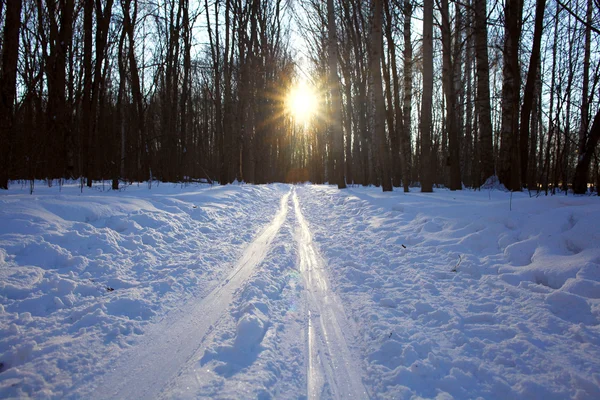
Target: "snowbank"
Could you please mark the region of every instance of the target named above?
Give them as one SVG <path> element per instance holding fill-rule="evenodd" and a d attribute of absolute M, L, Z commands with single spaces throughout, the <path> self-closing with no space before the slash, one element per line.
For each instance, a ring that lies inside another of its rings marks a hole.
<path fill-rule="evenodd" d="M 600 205 L 596 197 L 555 197 L 530 198 L 525 194 L 514 194 L 510 211 L 510 194 L 498 191 L 454 192 L 439 190 L 432 194 L 410 193 L 382 193 L 377 188 L 355 188 L 344 191 L 326 187 L 308 186 L 299 192 L 304 212 L 328 266 L 336 290 L 341 292 L 352 316 L 361 328 L 368 385 L 374 397 L 388 398 L 433 397 L 477 398 L 600 398 L 600 229 L 597 223 L 600 217 Z"/>
<path fill-rule="evenodd" d="M 77 185 L 48 188 L 39 184 L 32 196 L 25 190 L 13 189 L 0 193 L 0 363 L 0 397 L 62 397 L 111 365 L 106 363 L 117 358 L 121 351 L 136 343 L 136 338 L 144 333 L 145 326 L 191 298 L 203 296 L 222 280 L 245 246 L 272 216 L 272 210 L 277 208 L 281 193 L 278 185 L 261 187 L 232 185 L 223 187 L 160 185 L 149 190 L 146 186 L 128 186 L 119 192 L 86 189 L 82 195 Z"/>

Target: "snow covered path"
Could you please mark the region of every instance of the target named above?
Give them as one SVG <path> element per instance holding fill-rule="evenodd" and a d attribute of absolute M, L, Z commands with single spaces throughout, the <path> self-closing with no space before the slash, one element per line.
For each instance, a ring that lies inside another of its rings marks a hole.
<path fill-rule="evenodd" d="M 33 196 L 17 189 L 0 193 L 0 398 L 34 398 L 290 399 L 437 398 L 600 399 L 600 204 L 596 197 L 557 196 L 537 199 L 498 191 L 382 193 L 379 188 L 351 188 L 341 191 L 329 186 L 243 185 L 183 187 L 163 184 L 152 189 L 130 186 L 120 193 L 88 190 L 81 194 L 77 185 L 56 188 L 40 187 Z"/>
<path fill-rule="evenodd" d="M 282 197 L 279 211 L 267 227 L 249 244 L 225 281 L 199 302 L 192 301 L 176 312 L 170 314 L 159 323 L 152 326 L 139 344 L 120 359 L 117 364 L 86 397 L 95 393 L 94 397 L 109 399 L 121 398 L 126 399 L 143 399 L 156 398 L 166 385 L 197 352 L 205 350 L 200 346 L 204 338 L 226 311 L 236 292 L 245 282 L 265 256 L 274 237 L 278 232 L 288 213 L 288 201 L 290 194 L 289 192 Z"/>
<path fill-rule="evenodd" d="M 298 198 L 293 187 L 291 200 L 288 194 L 283 197 L 280 214 L 276 217 L 277 227 L 269 228 L 270 240 L 260 247 L 260 257 L 253 266 L 259 265 L 267 253 L 267 261 L 252 274 L 250 269 L 245 270 L 244 281 L 240 280 L 236 285 L 239 289 L 230 309 L 222 311 L 217 326 L 182 370 L 162 391 L 160 398 L 250 398 L 275 396 L 282 398 L 307 397 L 313 399 L 326 399 L 369 398 L 363 386 L 359 360 L 350 352 L 346 337 L 356 329 L 349 326 L 341 303 L 330 289 L 325 271 L 327 266 L 311 242 L 311 232 L 301 212 Z M 287 213 L 288 201 L 294 204 L 285 224 L 284 232 L 277 233 Z M 244 254 L 255 253 L 249 249 Z"/>
<path fill-rule="evenodd" d="M 325 271 L 327 266 L 312 242 L 312 234 L 302 213 L 297 195 L 294 190 L 293 200 L 295 212 L 299 226 L 297 236 L 300 258 L 299 267 L 305 280 L 308 294 L 308 368 L 307 377 L 308 397 L 312 399 L 331 398 L 340 399 L 359 398 L 368 398 L 367 393 L 362 383 L 362 375 L 357 360 L 350 354 L 344 333 L 355 332 L 356 328 L 350 327 L 342 305 L 336 295 L 331 291 Z"/>

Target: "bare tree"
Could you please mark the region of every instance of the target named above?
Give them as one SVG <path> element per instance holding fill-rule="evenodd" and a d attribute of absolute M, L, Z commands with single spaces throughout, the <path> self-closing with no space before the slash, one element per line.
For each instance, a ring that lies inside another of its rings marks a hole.
<path fill-rule="evenodd" d="M 433 185 L 431 147 L 432 104 L 433 94 L 433 0 L 424 0 L 423 9 L 423 86 L 423 90 L 421 106 L 421 120 L 420 124 L 421 144 L 421 158 L 420 162 L 421 166 L 421 174 L 420 176 L 422 192 L 433 192 Z"/>
<path fill-rule="evenodd" d="M 94 4 L 92 0 L 85 0 L 84 5 L 84 87 L 82 104 L 83 134 L 82 142 L 84 147 L 83 158 L 84 165 L 83 172 L 87 179 L 87 186 L 92 187 L 94 160 L 94 153 L 93 149 L 96 141 L 97 117 L 99 109 L 102 81 L 104 80 L 103 67 L 105 60 L 105 50 L 108 39 L 109 24 L 111 19 L 113 0 L 107 0 L 103 9 L 101 2 L 96 2 L 95 6 L 96 24 L 95 47 L 95 59 L 92 72 L 92 62 L 91 58 L 92 48 L 92 13 L 94 9 Z"/>
<path fill-rule="evenodd" d="M 227 169 L 223 128 L 221 88 L 221 77 L 222 73 L 221 68 L 220 42 L 219 29 L 219 1 L 215 2 L 214 7 L 214 16 L 215 28 L 213 33 L 210 17 L 210 13 L 208 4 L 208 0 L 205 0 L 205 9 L 212 62 L 214 85 L 214 95 L 213 100 L 215 108 L 215 134 L 218 145 L 219 157 L 219 164 L 220 178 L 219 180 L 222 185 L 227 184 Z"/>
<path fill-rule="evenodd" d="M 530 125 L 530 120 L 535 93 L 535 84 L 537 76 L 543 27 L 544 13 L 546 4 L 546 0 L 537 0 L 536 5 L 535 30 L 534 31 L 533 45 L 530 57 L 529 68 L 525 86 L 523 102 L 521 110 L 521 115 L 519 139 L 521 167 L 521 182 L 524 183 L 528 182 L 527 178 L 528 172 L 529 143 Z"/>
<path fill-rule="evenodd" d="M 592 0 L 588 0 L 587 5 L 585 33 L 585 46 L 583 64 L 583 77 L 582 88 L 581 111 L 581 121 L 579 133 L 578 148 L 578 154 L 584 154 L 586 145 L 586 137 L 589 125 L 589 98 L 588 100 L 589 84 L 590 56 L 592 17 L 593 9 Z"/>
<path fill-rule="evenodd" d="M 507 0 L 505 6 L 505 34 L 502 94 L 502 117 L 500 159 L 501 167 L 499 173 L 499 178 L 509 190 L 521 191 L 521 182 L 519 140 L 519 122 L 518 115 L 520 100 L 520 79 L 519 44 L 521 35 L 522 21 L 523 0 Z"/>
<path fill-rule="evenodd" d="M 582 92 L 581 117 L 581 127 L 579 133 L 578 156 L 576 168 L 573 180 L 573 191 L 577 194 L 583 194 L 587 192 L 589 169 L 593 154 L 600 139 L 600 109 L 595 115 L 591 129 L 587 133 L 589 108 L 588 89 L 590 48 L 592 24 L 592 1 L 588 0 L 586 17 L 585 32 L 584 77 Z M 598 77 L 597 75 L 595 84 L 597 84 Z"/>
<path fill-rule="evenodd" d="M 4 143 L 0 152 L 0 189 L 8 189 L 9 171 L 11 164 L 12 145 L 15 125 L 14 120 L 17 68 L 20 21 L 20 17 L 22 4 L 22 0 L 16 0 L 8 2 L 6 10 L 6 18 L 4 24 L 2 58 L 2 69 L 0 73 L 0 142 Z"/>
<path fill-rule="evenodd" d="M 66 90 L 67 82 L 67 63 L 72 42 L 73 28 L 74 0 L 60 0 L 56 2 L 52 1 L 48 2 L 49 39 L 45 40 L 49 47 L 49 51 L 44 48 L 46 61 L 45 61 L 47 80 L 48 101 L 47 114 L 47 124 L 48 134 L 53 137 L 53 144 L 52 149 L 61 156 L 55 158 L 54 169 L 50 174 L 55 177 L 73 175 L 75 166 L 74 155 L 74 147 L 71 116 L 72 112 L 68 103 Z M 40 15 L 44 13 L 41 2 L 38 2 L 38 11 Z M 39 26 L 40 31 L 44 31 L 44 26 Z"/>
<path fill-rule="evenodd" d="M 392 151 L 392 162 L 394 173 L 394 185 L 399 186 L 403 181 L 404 185 L 404 191 L 408 193 L 410 180 L 407 159 L 411 156 L 406 152 L 407 144 L 407 129 L 404 127 L 405 119 L 400 99 L 400 80 L 396 60 L 396 45 L 394 39 L 392 30 L 393 20 L 393 15 L 390 9 L 390 0 L 384 0 L 385 12 L 387 22 L 386 27 L 386 36 L 390 61 L 390 66 L 392 74 L 392 84 L 388 85 L 388 89 L 387 93 L 391 93 L 390 86 L 393 90 L 393 102 L 388 100 L 389 106 L 388 114 L 395 117 L 395 125 L 389 122 Z M 393 121 L 393 118 L 388 118 L 388 121 Z"/>
<path fill-rule="evenodd" d="M 123 30 L 126 32 L 128 41 L 128 56 L 130 75 L 131 94 L 134 105 L 132 109 L 134 114 L 132 120 L 134 128 L 136 143 L 136 161 L 137 179 L 148 179 L 150 172 L 150 158 L 148 134 L 145 128 L 144 108 L 144 102 L 141 89 L 141 83 L 137 59 L 135 53 L 135 27 L 137 23 L 138 9 L 138 0 L 125 0 L 121 0 L 121 7 L 123 14 Z M 133 10 L 130 9 L 133 1 Z"/>
<path fill-rule="evenodd" d="M 380 165 L 381 181 L 383 191 L 391 191 L 393 190 L 389 166 L 389 156 L 386 136 L 385 131 L 386 111 L 382 85 L 381 69 L 382 45 L 383 36 L 382 31 L 382 18 L 383 10 L 381 0 L 372 0 L 372 20 L 370 40 L 371 86 L 372 93 L 375 101 L 374 132 L 375 138 L 377 145 L 377 159 Z"/>
<path fill-rule="evenodd" d="M 454 49 L 452 45 L 452 36 L 448 2 L 447 0 L 441 0 L 441 16 L 443 63 L 443 67 L 442 76 L 446 102 L 446 128 L 448 132 L 449 144 L 450 186 L 451 190 L 462 190 L 460 166 L 460 156 L 459 152 L 460 146 L 458 136 L 458 117 L 457 94 L 459 89 L 456 84 L 456 78 L 461 44 L 460 40 L 454 40 Z M 456 11 L 456 19 L 460 22 L 460 11 Z"/>
<path fill-rule="evenodd" d="M 404 96 L 402 105 L 403 109 L 403 130 L 401 134 L 403 138 L 403 145 L 401 150 L 404 154 L 406 166 L 406 170 L 404 180 L 404 192 L 408 192 L 411 178 L 412 155 L 411 140 L 412 109 L 413 75 L 413 54 L 411 32 L 411 23 L 413 7 L 410 0 L 404 0 L 403 6 L 404 22 L 403 28 L 404 40 L 404 47 L 403 54 L 404 58 L 403 71 L 404 75 L 403 86 L 403 92 Z"/>
<path fill-rule="evenodd" d="M 474 27 L 473 32 L 475 40 L 476 73 L 477 79 L 476 102 L 477 117 L 479 129 L 479 138 L 478 148 L 480 156 L 479 161 L 481 168 L 481 176 L 478 177 L 478 184 L 483 183 L 486 179 L 495 174 L 494 165 L 490 95 L 488 44 L 487 21 L 486 0 L 474 0 Z"/>
<path fill-rule="evenodd" d="M 328 46 L 329 74 L 329 87 L 331 102 L 331 128 L 334 142 L 335 174 L 335 180 L 340 190 L 346 188 L 346 184 L 344 175 L 343 138 L 342 113 L 340 96 L 341 94 L 337 66 L 338 53 L 337 46 L 337 35 L 335 19 L 335 10 L 333 0 L 327 0 L 327 13 L 329 41 Z"/>

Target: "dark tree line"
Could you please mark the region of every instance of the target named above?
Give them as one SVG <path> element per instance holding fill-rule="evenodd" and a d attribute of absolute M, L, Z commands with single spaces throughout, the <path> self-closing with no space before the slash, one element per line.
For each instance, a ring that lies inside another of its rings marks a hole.
<path fill-rule="evenodd" d="M 496 176 L 509 190 L 551 191 L 573 189 L 577 194 L 586 192 L 590 182 L 600 183 L 598 141 L 600 137 L 600 0 L 506 0 L 502 3 L 473 0 L 458 2 L 443 0 L 369 0 L 209 0 L 2 0 L 0 10 L 1 41 L 0 90 L 0 188 L 7 188 L 11 179 L 77 178 L 91 186 L 94 180 L 111 179 L 116 189 L 121 181 L 161 180 L 166 181 L 204 180 L 228 183 L 235 180 L 255 183 L 310 181 L 320 183 L 380 185 L 385 191 L 417 185 L 425 192 L 440 184 L 459 191 L 462 187 L 478 187 Z M 298 121 L 286 106 L 286 94 L 306 76 L 320 95 L 317 111 L 310 122 Z M 306 40 L 300 53 L 294 51 L 298 36 Z M 299 55 L 310 64 L 299 67 Z"/>
<path fill-rule="evenodd" d="M 205 179 L 227 183 L 236 179 L 259 183 L 286 179 L 282 172 L 290 167 L 288 127 L 282 112 L 282 96 L 293 76 L 293 62 L 290 53 L 284 1 L 235 0 L 195 2 L 188 0 L 41 0 L 6 1 L 2 1 L 2 97 L 1 186 L 6 189 L 9 179 L 81 178 L 90 186 L 94 180 L 111 179 L 116 188 L 119 181 Z"/>
<path fill-rule="evenodd" d="M 457 191 L 463 187 L 478 187 L 496 177 L 510 190 L 552 191 L 573 188 L 576 193 L 585 193 L 588 183 L 599 182 L 598 129 L 589 119 L 597 120 L 599 108 L 598 100 L 600 3 L 596 0 L 562 2 L 507 0 L 503 3 L 470 0 L 465 2 L 378 0 L 366 1 L 340 1 L 336 10 L 340 67 L 338 71 L 345 114 L 344 135 L 347 182 L 382 185 L 384 191 L 396 186 L 420 185 L 422 191 L 431 191 L 434 185 L 443 185 Z M 327 47 L 325 31 L 312 29 L 324 19 L 324 9 L 318 0 L 312 0 L 303 5 L 308 21 L 306 31 L 312 33 L 310 53 L 316 71 L 325 71 L 321 48 Z M 422 31 L 415 35 L 414 25 Z M 378 34 L 382 23 L 384 35 Z"/>

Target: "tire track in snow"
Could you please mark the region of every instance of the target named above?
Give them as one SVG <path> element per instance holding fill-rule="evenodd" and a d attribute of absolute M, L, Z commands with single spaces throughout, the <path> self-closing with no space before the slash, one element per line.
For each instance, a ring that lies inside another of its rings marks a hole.
<path fill-rule="evenodd" d="M 234 266 L 232 271 L 225 281 L 199 302 L 190 302 L 180 309 L 167 315 L 164 319 L 148 328 L 147 332 L 141 339 L 139 343 L 116 362 L 116 366 L 109 371 L 92 387 L 87 397 L 105 399 L 121 398 L 126 399 L 146 399 L 158 397 L 163 389 L 180 371 L 194 355 L 203 350 L 204 339 L 229 306 L 235 293 L 250 276 L 255 268 L 265 257 L 273 239 L 279 231 L 287 216 L 290 191 L 282 196 L 279 209 L 274 218 L 248 246 Z"/>
<path fill-rule="evenodd" d="M 360 399 L 370 397 L 362 383 L 361 372 L 348 347 L 342 328 L 348 324 L 343 307 L 335 294 L 330 290 L 327 277 L 323 271 L 324 261 L 314 246 L 311 233 L 307 223 L 301 211 L 297 195 L 294 188 L 293 199 L 295 213 L 299 226 L 297 237 L 300 259 L 300 269 L 305 281 L 308 294 L 308 342 L 307 389 L 309 399 L 333 398 L 338 399 Z"/>

